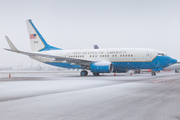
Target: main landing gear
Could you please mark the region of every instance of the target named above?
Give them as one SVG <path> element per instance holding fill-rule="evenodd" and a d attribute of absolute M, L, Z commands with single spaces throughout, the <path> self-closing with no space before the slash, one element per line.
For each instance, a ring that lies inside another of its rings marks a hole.
<path fill-rule="evenodd" d="M 94 76 L 99 76 L 99 73 L 93 73 Z"/>
<path fill-rule="evenodd" d="M 87 76 L 88 74 L 89 73 L 85 70 L 82 70 L 80 73 L 81 76 Z"/>
<path fill-rule="evenodd" d="M 88 75 L 88 71 L 86 70 L 82 70 L 80 73 L 81 76 L 87 76 Z M 99 73 L 93 73 L 94 76 L 99 76 Z"/>
<path fill-rule="evenodd" d="M 156 76 L 156 72 L 154 71 L 152 71 L 151 74 L 152 76 Z"/>

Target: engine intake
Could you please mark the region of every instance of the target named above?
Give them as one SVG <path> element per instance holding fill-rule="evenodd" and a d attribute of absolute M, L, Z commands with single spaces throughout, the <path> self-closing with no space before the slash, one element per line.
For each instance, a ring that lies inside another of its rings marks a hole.
<path fill-rule="evenodd" d="M 109 73 L 113 71 L 113 64 L 111 62 L 103 61 L 101 62 L 96 62 L 91 64 L 90 67 L 90 71 L 94 73 Z"/>

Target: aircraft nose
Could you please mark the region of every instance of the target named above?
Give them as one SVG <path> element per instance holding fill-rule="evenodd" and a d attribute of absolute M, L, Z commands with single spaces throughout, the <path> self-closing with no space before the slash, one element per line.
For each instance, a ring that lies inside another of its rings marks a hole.
<path fill-rule="evenodd" d="M 177 59 L 173 59 L 173 63 L 177 63 Z"/>
<path fill-rule="evenodd" d="M 173 64 L 177 63 L 177 59 L 170 58 L 172 59 L 170 60 L 172 64 Z"/>

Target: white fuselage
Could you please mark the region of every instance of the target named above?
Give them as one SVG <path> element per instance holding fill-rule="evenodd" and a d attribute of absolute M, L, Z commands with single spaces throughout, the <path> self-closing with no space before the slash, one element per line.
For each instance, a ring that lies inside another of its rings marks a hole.
<path fill-rule="evenodd" d="M 67 57 L 71 58 L 87 60 L 94 61 L 102 61 L 119 62 L 144 62 L 151 61 L 159 54 L 157 53 L 164 54 L 166 53 L 157 50 L 149 49 L 130 48 L 123 48 L 117 49 L 113 48 L 115 49 L 87 49 L 69 50 L 59 50 L 47 51 L 43 51 L 42 53 L 59 56 L 63 57 Z M 32 58 L 42 62 L 53 62 L 54 60 L 53 58 L 37 57 L 30 57 Z"/>

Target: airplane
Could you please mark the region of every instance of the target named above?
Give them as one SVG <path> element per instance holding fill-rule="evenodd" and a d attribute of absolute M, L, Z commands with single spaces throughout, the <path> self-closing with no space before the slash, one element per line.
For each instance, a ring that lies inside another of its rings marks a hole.
<path fill-rule="evenodd" d="M 180 67 L 180 62 L 178 62 L 174 64 L 164 68 L 165 72 L 167 70 L 175 70 L 175 73 L 179 73 Z"/>
<path fill-rule="evenodd" d="M 94 76 L 99 76 L 99 73 L 109 73 L 114 72 L 119 73 L 130 70 L 131 69 L 152 69 L 151 75 L 156 75 L 156 72 L 152 70 L 166 67 L 173 64 L 177 62 L 177 60 L 172 58 L 168 56 L 164 52 L 157 50 L 153 49 L 141 48 L 122 48 L 100 49 L 80 49 L 68 50 L 64 50 L 60 48 L 49 45 L 37 29 L 33 23 L 31 19 L 27 20 L 26 20 L 28 31 L 32 52 L 21 51 L 17 49 L 7 36 L 5 36 L 6 39 L 10 47 L 10 49 L 5 48 L 5 50 L 22 54 L 27 55 L 31 58 L 38 61 L 51 65 L 70 69 L 83 69 L 80 73 L 81 76 L 87 76 L 88 74 L 88 69 L 92 72 Z"/>

